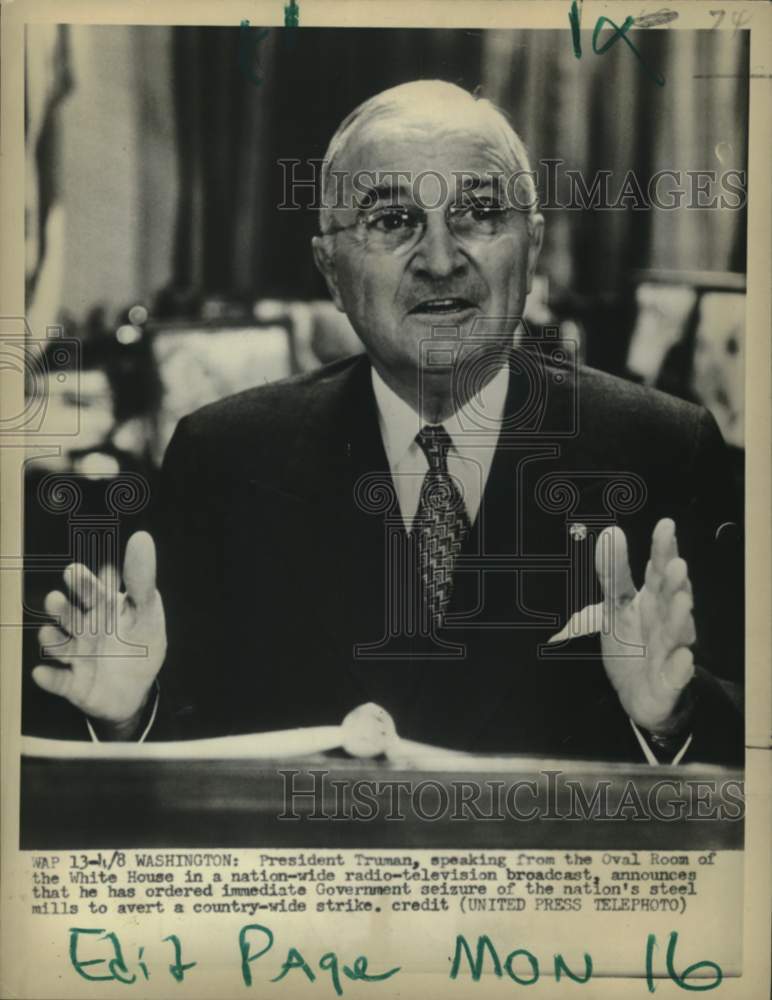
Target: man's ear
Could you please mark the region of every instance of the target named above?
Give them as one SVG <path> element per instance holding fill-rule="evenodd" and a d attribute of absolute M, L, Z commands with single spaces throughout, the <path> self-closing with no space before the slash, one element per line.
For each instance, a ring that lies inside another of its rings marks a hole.
<path fill-rule="evenodd" d="M 345 312 L 340 294 L 336 268 L 331 246 L 332 237 L 323 235 L 313 237 L 311 242 L 314 259 L 317 267 L 325 279 L 331 298 L 339 311 Z"/>
<path fill-rule="evenodd" d="M 542 248 L 544 228 L 544 218 L 540 213 L 536 213 L 528 218 L 528 224 L 530 239 L 528 253 L 527 286 L 527 292 L 531 291 L 532 282 L 539 256 Z"/>

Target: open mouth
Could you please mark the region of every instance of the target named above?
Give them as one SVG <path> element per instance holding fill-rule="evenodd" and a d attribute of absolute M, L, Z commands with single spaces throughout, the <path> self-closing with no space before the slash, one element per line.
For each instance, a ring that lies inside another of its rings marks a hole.
<path fill-rule="evenodd" d="M 414 314 L 437 315 L 444 315 L 458 313 L 474 307 L 473 303 L 463 298 L 455 297 L 448 297 L 426 300 L 416 305 L 409 313 Z"/>

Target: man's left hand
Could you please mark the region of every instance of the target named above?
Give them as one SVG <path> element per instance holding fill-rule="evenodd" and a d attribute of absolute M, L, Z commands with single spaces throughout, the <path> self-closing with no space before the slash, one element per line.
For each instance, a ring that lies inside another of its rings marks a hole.
<path fill-rule="evenodd" d="M 653 733 L 665 736 L 675 735 L 685 724 L 684 712 L 678 704 L 684 689 L 694 674 L 693 656 L 690 647 L 696 639 L 692 592 L 686 562 L 679 557 L 673 520 L 661 519 L 653 530 L 650 556 L 642 589 L 636 590 L 630 570 L 625 534 L 619 527 L 606 528 L 598 539 L 596 551 L 596 569 L 603 591 L 601 644 L 604 666 L 626 712 L 637 725 Z"/>

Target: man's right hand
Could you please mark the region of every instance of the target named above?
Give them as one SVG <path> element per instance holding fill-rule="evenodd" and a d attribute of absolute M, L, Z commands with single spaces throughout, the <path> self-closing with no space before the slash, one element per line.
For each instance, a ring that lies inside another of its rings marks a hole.
<path fill-rule="evenodd" d="M 68 594 L 54 590 L 46 596 L 45 612 L 59 619 L 59 626 L 47 625 L 38 630 L 43 656 L 54 657 L 66 666 L 38 665 L 32 672 L 33 679 L 44 690 L 65 698 L 100 725 L 100 733 L 109 739 L 130 739 L 136 736 L 149 692 L 166 654 L 166 634 L 163 604 L 155 583 L 156 569 L 155 545 L 147 532 L 137 532 L 128 540 L 123 569 L 124 592 L 120 592 L 118 579 L 112 567 L 100 572 L 98 577 L 81 564 L 69 564 L 63 575 Z"/>

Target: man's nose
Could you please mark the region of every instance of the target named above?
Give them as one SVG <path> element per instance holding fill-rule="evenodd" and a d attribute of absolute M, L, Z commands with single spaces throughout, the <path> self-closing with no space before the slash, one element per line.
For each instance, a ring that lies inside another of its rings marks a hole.
<path fill-rule="evenodd" d="M 449 228 L 444 214 L 440 211 L 429 211 L 426 217 L 425 229 L 415 255 L 414 264 L 417 270 L 434 278 L 446 278 L 464 269 L 466 262 L 455 237 Z"/>

